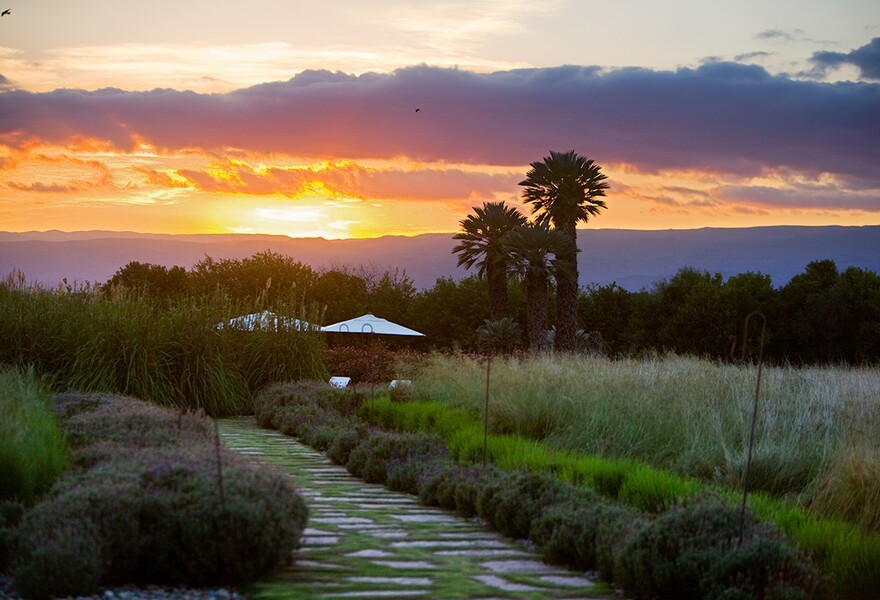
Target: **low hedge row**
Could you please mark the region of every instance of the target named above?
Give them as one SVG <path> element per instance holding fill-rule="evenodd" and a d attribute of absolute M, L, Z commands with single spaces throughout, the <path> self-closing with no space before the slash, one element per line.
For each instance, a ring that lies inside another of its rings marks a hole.
<path fill-rule="evenodd" d="M 495 435 L 489 434 L 487 453 L 489 458 L 501 466 L 553 473 L 558 478 L 591 488 L 603 496 L 651 513 L 662 512 L 684 499 L 707 493 L 709 486 L 698 481 L 629 460 L 579 455 L 551 450 L 540 442 L 513 435 Z M 772 522 L 802 548 L 808 551 L 829 579 L 827 595 L 848 600 L 876 598 L 880 583 L 880 537 L 863 532 L 853 524 L 815 517 L 802 508 L 764 494 L 751 494 L 749 505 L 761 521 Z M 364 418 L 385 428 L 407 431 L 422 431 L 439 435 L 447 441 L 455 457 L 464 462 L 480 461 L 483 450 L 483 429 L 469 413 L 439 402 L 418 402 L 400 403 L 384 398 L 365 405 L 361 413 Z M 722 492 L 729 502 L 738 503 L 741 497 L 738 491 Z"/>
<path fill-rule="evenodd" d="M 247 460 L 219 444 L 210 420 L 200 415 L 178 413 L 131 398 L 100 394 L 61 394 L 56 400 L 71 447 L 72 468 L 59 479 L 43 500 L 23 515 L 18 526 L 12 574 L 17 590 L 28 599 L 94 594 L 103 585 L 150 584 L 203 586 L 247 583 L 291 559 L 307 520 L 307 507 L 287 474 Z"/>
<path fill-rule="evenodd" d="M 330 389 L 326 384 L 312 382 L 276 386 L 263 392 L 255 401 L 257 423 L 301 438 L 306 443 L 327 449 L 330 458 L 364 479 L 417 495 L 424 503 L 454 510 L 465 516 L 477 516 L 505 535 L 529 539 L 539 547 L 545 560 L 581 570 L 595 570 L 605 579 L 615 582 L 634 598 L 719 599 L 807 599 L 819 597 L 820 577 L 808 559 L 789 544 L 776 528 L 758 523 L 750 511 L 741 541 L 739 533 L 739 512 L 720 498 L 703 494 L 653 516 L 602 497 L 585 487 L 565 482 L 550 473 L 503 469 L 495 465 L 464 465 L 456 463 L 442 437 L 435 434 L 395 432 L 368 427 L 355 416 L 359 406 L 370 407 L 375 401 L 366 395 Z"/>

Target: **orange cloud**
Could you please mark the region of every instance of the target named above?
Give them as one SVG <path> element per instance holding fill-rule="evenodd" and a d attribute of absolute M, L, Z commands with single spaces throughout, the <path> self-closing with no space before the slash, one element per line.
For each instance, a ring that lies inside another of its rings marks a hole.
<path fill-rule="evenodd" d="M 12 152 L 0 165 L 5 181 L 0 187 L 23 192 L 50 193 L 80 192 L 87 190 L 113 188 L 111 171 L 104 163 L 97 160 L 84 160 L 64 154 L 54 156 L 38 153 L 34 154 L 18 152 Z"/>
<path fill-rule="evenodd" d="M 306 166 L 274 166 L 256 165 L 235 158 L 220 162 L 213 162 L 200 169 L 180 169 L 169 172 L 150 169 L 138 169 L 152 184 L 169 187 L 188 186 L 205 192 L 256 195 L 279 195 L 297 197 L 307 194 L 317 194 L 331 197 L 370 200 L 392 199 L 401 200 L 436 200 L 490 198 L 515 190 L 521 175 L 509 172 L 496 173 L 434 166 L 394 166 L 370 167 L 348 161 L 327 162 Z"/>

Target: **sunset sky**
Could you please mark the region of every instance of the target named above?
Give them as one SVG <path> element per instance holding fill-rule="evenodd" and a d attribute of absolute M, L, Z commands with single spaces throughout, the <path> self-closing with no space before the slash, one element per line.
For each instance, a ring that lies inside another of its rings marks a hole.
<path fill-rule="evenodd" d="M 880 225 L 880 3 L 876 0 L 607 1 L 577 0 L 396 1 L 178 0 L 0 0 L 0 8 L 13 11 L 0 19 L 0 231 L 104 229 L 156 233 L 264 233 L 341 238 L 457 231 L 459 221 L 480 202 L 503 200 L 521 207 L 519 185 L 529 165 L 555 150 L 574 150 L 600 163 L 609 178 L 608 209 L 588 227 L 650 229 L 779 225 Z"/>

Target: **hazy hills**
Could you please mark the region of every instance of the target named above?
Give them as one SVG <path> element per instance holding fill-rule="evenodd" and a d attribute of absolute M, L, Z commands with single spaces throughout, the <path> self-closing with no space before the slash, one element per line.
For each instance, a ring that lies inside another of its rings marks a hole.
<path fill-rule="evenodd" d="M 391 236 L 371 239 L 335 240 L 293 238 L 264 235 L 160 235 L 98 231 L 70 232 L 0 233 L 0 277 L 18 267 L 30 281 L 52 286 L 61 280 L 104 282 L 129 261 L 134 261 L 189 268 L 207 255 L 215 259 L 246 257 L 266 249 L 282 253 L 315 267 L 362 266 L 381 272 L 396 268 L 406 272 L 418 288 L 430 288 L 439 276 L 459 278 L 467 274 L 464 269 L 456 268 L 452 234 L 429 234 L 411 237 Z M 601 229 L 579 231 L 580 285 L 616 283 L 630 290 L 638 290 L 670 276 L 686 265 L 728 276 L 747 271 L 769 273 L 775 286 L 782 286 L 814 260 L 832 258 L 842 270 L 851 265 L 880 272 L 880 226 L 848 227 L 778 227 L 650 231 Z"/>

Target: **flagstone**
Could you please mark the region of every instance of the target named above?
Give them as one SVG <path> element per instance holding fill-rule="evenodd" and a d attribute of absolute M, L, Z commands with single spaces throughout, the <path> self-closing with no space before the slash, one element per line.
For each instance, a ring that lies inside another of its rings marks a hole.
<path fill-rule="evenodd" d="M 338 535 L 336 532 L 323 530 L 308 527 L 303 530 L 303 536 L 308 537 L 319 536 Z"/>
<path fill-rule="evenodd" d="M 387 530 L 383 531 L 373 531 L 367 532 L 371 537 L 380 538 L 386 538 L 390 539 L 399 538 L 404 538 L 409 536 L 408 532 L 401 530 Z"/>
<path fill-rule="evenodd" d="M 506 556 L 528 556 L 529 554 L 523 551 L 511 548 L 503 549 L 475 550 L 443 550 L 432 553 L 437 556 L 448 557 L 458 556 L 465 557 L 482 557 L 484 558 Z"/>
<path fill-rule="evenodd" d="M 343 565 L 312 560 L 303 560 L 301 559 L 296 561 L 295 566 L 304 569 L 319 569 L 336 570 L 349 568 Z"/>
<path fill-rule="evenodd" d="M 505 560 L 501 561 L 487 561 L 480 564 L 491 572 L 504 574 L 511 573 L 544 573 L 556 571 L 556 569 L 536 560 Z"/>
<path fill-rule="evenodd" d="M 357 583 L 388 584 L 410 586 L 427 586 L 432 584 L 432 579 L 425 577 L 381 577 L 359 576 L 345 577 L 346 581 Z"/>
<path fill-rule="evenodd" d="M 316 536 L 314 537 L 303 537 L 301 542 L 303 546 L 330 545 L 334 545 L 338 543 L 340 539 L 340 536 Z"/>
<path fill-rule="evenodd" d="M 543 588 L 511 582 L 501 577 L 490 575 L 477 575 L 472 578 L 487 585 L 501 590 L 507 592 L 538 592 L 545 588 Z"/>
<path fill-rule="evenodd" d="M 458 519 L 452 515 L 440 514 L 434 514 L 416 513 L 414 514 L 396 514 L 391 516 L 396 519 L 404 522 L 417 523 L 429 523 L 448 522 L 457 523 Z"/>
<path fill-rule="evenodd" d="M 425 596 L 430 593 L 425 590 L 372 590 L 368 591 L 361 591 L 343 592 L 332 594 L 323 594 L 319 598 L 374 598 L 397 597 L 408 597 Z"/>
<path fill-rule="evenodd" d="M 366 558 L 382 558 L 392 556 L 392 553 L 384 550 L 370 549 L 362 550 L 345 554 L 349 557 Z"/>
<path fill-rule="evenodd" d="M 375 523 L 371 519 L 360 517 L 340 516 L 342 517 L 311 517 L 309 520 L 316 523 L 341 525 L 346 524 L 350 525 L 355 524 L 360 524 L 362 525 Z"/>
<path fill-rule="evenodd" d="M 585 577 L 577 576 L 553 575 L 546 575 L 539 578 L 542 581 L 554 585 L 568 587 L 592 587 L 596 583 Z"/>
<path fill-rule="evenodd" d="M 376 560 L 372 563 L 381 566 L 397 569 L 434 569 L 436 565 L 433 563 L 426 561 L 411 560 L 409 561 L 396 561 L 386 560 L 382 561 Z"/>
<path fill-rule="evenodd" d="M 505 548 L 506 546 L 503 542 L 491 540 L 415 540 L 411 541 L 393 542 L 392 547 L 403 548 L 428 548 L 432 547 L 443 548 L 476 548 L 480 549 L 497 548 Z"/>

